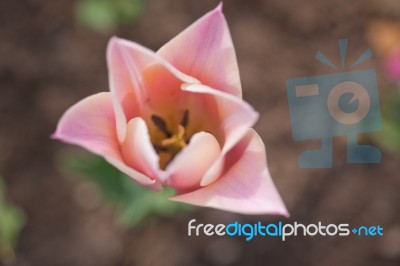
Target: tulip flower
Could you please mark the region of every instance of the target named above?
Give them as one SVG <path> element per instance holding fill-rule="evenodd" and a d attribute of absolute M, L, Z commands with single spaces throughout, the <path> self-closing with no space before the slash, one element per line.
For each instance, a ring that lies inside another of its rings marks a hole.
<path fill-rule="evenodd" d="M 267 167 L 264 144 L 252 127 L 258 118 L 258 113 L 242 99 L 242 92 L 236 57 L 229 30 L 220 4 L 217 8 L 203 16 L 156 52 L 150 50 L 136 43 L 114 37 L 110 40 L 107 51 L 110 92 L 103 92 L 87 97 L 67 110 L 60 120 L 53 137 L 64 142 L 77 145 L 103 157 L 111 164 L 143 186 L 159 191 L 164 187 L 175 188 L 176 194 L 171 200 L 245 214 L 271 214 L 288 215 L 286 208 L 272 180 Z"/>
<path fill-rule="evenodd" d="M 400 49 L 398 49 L 390 53 L 384 61 L 384 68 L 386 72 L 386 75 L 391 79 L 398 82 L 399 80 L 400 82 Z"/>

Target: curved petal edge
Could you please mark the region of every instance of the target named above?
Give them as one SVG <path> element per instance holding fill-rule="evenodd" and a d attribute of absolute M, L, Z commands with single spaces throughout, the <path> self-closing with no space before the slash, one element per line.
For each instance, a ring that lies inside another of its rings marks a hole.
<path fill-rule="evenodd" d="M 219 180 L 208 186 L 192 192 L 175 196 L 169 199 L 176 201 L 183 202 L 195 205 L 214 208 L 244 214 L 273 214 L 290 216 L 272 180 L 267 167 L 264 145 L 261 139 L 254 130 L 250 129 L 246 135 L 231 151 L 227 156 L 227 160 L 229 160 L 232 165 Z"/>

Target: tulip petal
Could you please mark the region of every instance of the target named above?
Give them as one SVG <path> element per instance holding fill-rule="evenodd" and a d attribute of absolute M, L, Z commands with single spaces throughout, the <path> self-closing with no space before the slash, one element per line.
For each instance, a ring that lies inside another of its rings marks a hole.
<path fill-rule="evenodd" d="M 169 176 L 165 184 L 179 190 L 189 190 L 196 187 L 199 187 L 201 180 L 207 170 L 221 152 L 221 150 L 218 142 L 212 134 L 204 132 L 199 132 L 192 137 L 188 146 L 181 151 L 172 161 L 168 166 L 166 170 Z"/>
<path fill-rule="evenodd" d="M 208 105 L 210 110 L 214 113 L 209 114 L 210 119 L 214 118 L 215 125 L 222 128 L 224 132 L 224 144 L 221 153 L 210 168 L 206 173 L 201 182 L 201 186 L 206 186 L 217 180 L 220 176 L 224 163 L 225 154 L 246 134 L 248 129 L 254 125 L 258 118 L 258 113 L 247 103 L 240 98 L 233 96 L 230 94 L 222 92 L 201 84 L 184 84 L 182 87 L 183 90 L 210 96 Z M 210 108 L 210 107 L 214 105 L 218 106 L 215 108 Z"/>
<path fill-rule="evenodd" d="M 110 90 L 113 96 L 113 100 L 117 123 L 117 134 L 119 142 L 122 143 L 125 138 L 127 121 L 137 116 L 144 116 L 143 112 L 148 109 L 146 104 L 151 100 L 146 85 L 144 72 L 148 68 L 155 65 L 159 65 L 177 79 L 183 82 L 198 83 L 199 81 L 180 72 L 171 65 L 164 59 L 152 51 L 140 45 L 130 41 L 113 37 L 108 44 L 107 53 L 107 59 L 109 74 Z M 160 88 L 161 89 L 168 89 L 168 87 Z"/>
<path fill-rule="evenodd" d="M 228 165 L 230 166 L 219 180 L 208 186 L 192 192 L 175 196 L 170 199 L 172 200 L 200 206 L 209 207 L 245 214 L 275 214 L 289 216 L 288 212 L 270 176 L 266 163 L 265 148 L 261 139 L 254 130 L 250 129 L 246 135 L 227 155 Z"/>
<path fill-rule="evenodd" d="M 241 97 L 242 93 L 240 78 L 235 51 L 227 24 L 224 16 L 222 12 L 222 1 L 221 4 L 216 8 L 199 19 L 161 48 L 159 49 L 158 53 L 178 69 L 184 73 L 194 77 L 204 84 L 216 89 Z"/>
<path fill-rule="evenodd" d="M 159 158 L 152 145 L 150 139 L 147 126 L 142 118 L 138 117 L 130 120 L 127 126 L 127 130 L 126 137 L 124 141 L 121 146 L 122 155 L 126 164 L 136 170 L 153 179 L 156 179 L 159 175 Z"/>
<path fill-rule="evenodd" d="M 52 137 L 62 141 L 80 146 L 94 153 L 103 157 L 121 171 L 135 179 L 139 183 L 157 190 L 161 188 L 159 182 L 155 181 L 144 175 L 125 165 L 122 158 L 119 150 L 119 146 L 115 130 L 115 118 L 112 101 L 112 97 L 110 93 L 105 92 L 93 95 L 86 98 L 69 108 L 63 115 L 58 124 L 56 131 Z"/>

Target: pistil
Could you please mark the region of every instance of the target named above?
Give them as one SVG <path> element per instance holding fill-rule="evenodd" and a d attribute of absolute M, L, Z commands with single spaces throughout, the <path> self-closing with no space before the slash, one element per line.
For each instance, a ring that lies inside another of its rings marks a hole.
<path fill-rule="evenodd" d="M 171 132 L 168 127 L 167 122 L 161 117 L 157 115 L 152 115 L 151 117 L 152 121 L 157 128 L 162 132 L 165 138 L 158 142 L 153 144 L 156 151 L 160 157 L 160 166 L 163 170 L 173 158 L 183 149 L 187 146 L 188 142 L 188 136 L 186 136 L 186 128 L 189 122 L 189 113 L 186 109 L 180 123 L 176 127 L 175 131 Z"/>

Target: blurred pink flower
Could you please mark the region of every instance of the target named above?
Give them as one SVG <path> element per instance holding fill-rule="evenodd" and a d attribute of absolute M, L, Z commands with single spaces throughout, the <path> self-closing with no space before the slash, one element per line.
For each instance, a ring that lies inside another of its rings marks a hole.
<path fill-rule="evenodd" d="M 103 156 L 107 161 L 142 185 L 159 191 L 164 186 L 175 188 L 176 194 L 171 200 L 247 214 L 274 214 L 289 215 L 272 181 L 266 163 L 265 149 L 262 140 L 251 127 L 258 120 L 258 115 L 251 106 L 242 100 L 242 93 L 236 57 L 230 34 L 220 4 L 217 8 L 201 18 L 165 45 L 156 53 L 132 42 L 114 37 L 109 42 L 107 53 L 110 87 L 110 91 L 92 95 L 72 106 L 60 119 L 54 138 L 69 143 L 81 146 L 96 154 Z"/>
<path fill-rule="evenodd" d="M 389 78 L 394 80 L 396 81 L 400 81 L 400 49 L 390 53 L 387 57 L 384 62 L 384 66 L 386 74 Z"/>

